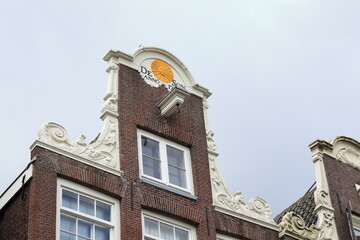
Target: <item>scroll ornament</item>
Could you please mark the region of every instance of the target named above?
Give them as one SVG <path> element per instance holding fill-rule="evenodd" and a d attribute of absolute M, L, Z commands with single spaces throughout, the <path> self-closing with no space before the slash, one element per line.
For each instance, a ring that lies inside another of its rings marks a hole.
<path fill-rule="evenodd" d="M 111 70 L 114 71 L 118 71 L 119 70 L 119 66 L 115 63 L 111 63 L 106 71 L 106 72 L 110 72 Z"/>
<path fill-rule="evenodd" d="M 328 211 L 323 211 L 322 214 L 319 215 L 320 221 L 320 226 L 318 227 L 319 231 L 318 237 L 317 240 L 329 240 L 333 239 L 332 237 L 333 233 L 334 223 L 334 216 L 333 212 L 326 210 Z"/>
<path fill-rule="evenodd" d="M 342 148 L 337 152 L 336 157 L 336 159 L 342 162 L 347 164 L 352 167 L 357 169 L 360 170 L 360 156 L 359 152 L 354 150 L 350 148 Z"/>
<path fill-rule="evenodd" d="M 207 131 L 207 136 L 206 136 L 208 148 L 209 150 L 214 151 L 216 150 L 216 144 L 214 140 L 213 141 L 214 132 L 210 130 Z"/>
<path fill-rule="evenodd" d="M 314 196 L 315 204 L 318 208 L 317 212 L 319 220 L 318 223 L 319 234 L 317 239 L 322 240 L 332 239 L 334 224 L 334 215 L 333 211 L 334 211 L 331 206 L 331 200 L 328 191 L 322 188 L 320 188 L 315 191 Z"/>
<path fill-rule="evenodd" d="M 320 162 L 323 161 L 323 154 L 322 153 L 319 153 L 315 154 L 312 158 L 312 160 L 315 164 L 315 162 L 320 161 Z"/>
<path fill-rule="evenodd" d="M 104 130 L 96 140 L 88 144 L 86 141 L 86 136 L 81 134 L 76 141 L 72 142 L 68 139 L 68 134 L 64 127 L 56 123 L 50 122 L 43 125 L 40 129 L 38 135 L 38 140 L 52 146 L 73 154 L 84 158 L 88 160 L 93 161 L 111 168 L 117 168 L 117 164 L 116 151 L 117 153 L 116 145 L 117 130 L 116 121 L 108 119 L 105 122 Z"/>
<path fill-rule="evenodd" d="M 314 196 L 315 203 L 318 208 L 317 212 L 319 220 L 318 222 L 318 226 L 312 225 L 308 228 L 305 223 L 305 222 L 299 214 L 292 212 L 290 212 L 284 215 L 280 224 L 279 223 L 280 231 L 280 237 L 286 234 L 292 236 L 302 239 L 317 240 L 328 240 L 332 239 L 334 224 L 334 215 L 330 202 L 330 198 L 328 192 L 321 188 L 315 191 Z"/>
<path fill-rule="evenodd" d="M 318 236 L 319 232 L 315 225 L 311 225 L 311 227 L 306 227 L 306 224 L 302 217 L 298 214 L 294 212 L 289 212 L 284 215 L 280 224 L 279 223 L 280 231 L 280 237 L 286 234 L 297 238 L 304 239 L 314 240 L 318 239 Z"/>
<path fill-rule="evenodd" d="M 330 207 L 330 198 L 328 192 L 321 188 L 319 189 L 317 189 L 314 194 L 314 198 L 316 206 L 323 206 Z"/>
<path fill-rule="evenodd" d="M 274 223 L 274 221 L 271 217 L 272 211 L 268 203 L 264 200 L 260 198 L 256 197 L 252 198 L 246 203 L 243 196 L 241 192 L 236 192 L 234 195 L 229 192 L 218 172 L 214 158 L 210 158 L 210 166 L 213 189 L 214 204 L 217 206 L 239 213 L 262 221 L 270 223 Z"/>
<path fill-rule="evenodd" d="M 117 103 L 117 99 L 116 95 L 111 95 L 104 103 L 102 108 L 101 111 L 103 113 L 107 112 L 111 113 L 115 116 L 117 116 L 117 111 L 118 111 L 117 107 L 118 107 Z"/>

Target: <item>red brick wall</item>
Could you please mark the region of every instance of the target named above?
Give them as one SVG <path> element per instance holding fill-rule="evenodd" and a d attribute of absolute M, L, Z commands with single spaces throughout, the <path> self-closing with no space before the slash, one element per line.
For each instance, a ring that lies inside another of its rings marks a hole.
<path fill-rule="evenodd" d="M 263 240 L 270 240 L 279 239 L 279 234 L 277 231 L 266 228 L 237 218 L 218 212 L 217 212 L 215 217 L 216 221 L 216 228 L 218 232 L 232 236 L 236 238 L 242 239 Z M 292 239 L 287 237 L 286 239 Z"/>
<path fill-rule="evenodd" d="M 136 70 L 120 65 L 119 76 L 119 120 L 120 142 L 120 153 L 121 169 L 124 173 L 124 177 L 132 184 L 131 190 L 132 194 L 126 194 L 121 202 L 122 226 L 122 239 L 141 239 L 142 234 L 141 209 L 147 209 L 179 220 L 197 226 L 197 240 L 216 240 L 216 227 L 221 232 L 237 236 L 244 236 L 240 239 L 268 240 L 273 239 L 278 239 L 278 232 L 244 221 L 214 211 L 212 205 L 212 195 L 206 137 L 202 99 L 194 95 L 187 97 L 178 114 L 176 113 L 168 119 L 160 116 L 160 111 L 155 105 L 169 92 L 164 87 L 154 88 L 147 84 Z M 192 171 L 195 194 L 199 199 L 194 200 L 140 181 L 137 139 L 137 128 L 139 128 L 189 147 L 191 154 Z M 233 228 L 222 228 L 225 220 L 234 224 Z"/>
<path fill-rule="evenodd" d="M 88 187 L 120 200 L 121 239 L 138 240 L 142 239 L 142 226 L 141 211 L 144 209 L 171 217 L 196 227 L 197 240 L 216 240 L 216 231 L 243 239 L 252 240 L 263 240 L 278 239 L 278 232 L 214 211 L 212 204 L 212 195 L 202 99 L 194 95 L 188 96 L 180 109 L 180 113 L 175 113 L 169 118 L 160 117 L 160 110 L 155 106 L 168 92 L 164 87 L 154 88 L 146 84 L 136 70 L 120 65 L 119 78 L 119 120 L 120 142 L 120 164 L 123 175 L 119 177 L 56 153 L 38 146 L 32 152 L 32 157 L 36 156 L 32 181 L 27 189 L 25 201 L 19 201 L 19 195 L 15 197 L 1 213 L 0 218 L 0 231 L 0 239 L 8 239 L 13 225 L 19 237 L 13 239 L 55 239 L 56 233 L 56 210 L 57 178 L 61 177 Z M 197 199 L 192 199 L 141 181 L 139 171 L 139 165 L 137 139 L 137 128 L 139 128 L 186 146 L 190 148 L 194 192 Z"/>
<path fill-rule="evenodd" d="M 360 184 L 360 171 L 355 169 L 351 167 L 346 164 L 336 160 L 326 155 L 324 157 L 324 162 L 326 173 L 327 178 L 329 185 L 329 189 L 332 202 L 332 205 L 335 210 L 335 219 L 340 240 L 346 240 L 351 239 L 350 234 L 346 212 L 347 204 L 350 199 L 353 211 L 360 215 L 360 197 L 355 188 L 355 183 Z"/>
<path fill-rule="evenodd" d="M 18 240 L 27 239 L 28 227 L 28 220 L 29 198 L 29 194 L 30 184 L 31 183 L 27 182 L 23 191 L 20 189 L 15 195 L 0 212 L 0 239 L 14 240 Z"/>
<path fill-rule="evenodd" d="M 29 199 L 29 212 L 28 235 L 28 239 L 55 239 L 56 233 L 56 211 L 57 177 L 61 177 L 83 185 L 121 200 L 122 195 L 126 192 L 127 183 L 120 177 L 103 171 L 80 162 L 63 156 L 37 146 L 32 152 L 32 156 L 37 156 L 34 166 L 33 177 L 30 188 Z"/>
<path fill-rule="evenodd" d="M 176 113 L 168 119 L 160 116 L 160 110 L 155 106 L 168 92 L 164 87 L 154 88 L 145 83 L 138 72 L 120 64 L 119 79 L 119 113 L 120 149 L 121 168 L 124 173 L 124 177 L 130 181 L 134 181 L 134 190 L 136 194 L 132 198 L 128 195 L 123 199 L 121 210 L 123 215 L 122 222 L 122 239 L 141 239 L 141 208 L 148 209 L 164 214 L 172 216 L 180 220 L 197 226 L 197 235 L 199 240 L 216 239 L 211 206 L 212 202 L 210 178 L 202 99 L 194 95 L 187 97 L 178 114 Z M 139 181 L 139 166 L 137 140 L 137 128 L 145 130 L 189 147 L 190 149 L 194 190 L 197 200 L 193 200 Z"/>

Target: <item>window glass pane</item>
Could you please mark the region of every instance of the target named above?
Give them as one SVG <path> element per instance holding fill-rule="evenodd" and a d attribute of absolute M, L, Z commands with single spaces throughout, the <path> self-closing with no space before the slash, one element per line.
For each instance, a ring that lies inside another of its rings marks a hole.
<path fill-rule="evenodd" d="M 169 179 L 170 183 L 181 187 L 185 188 L 187 187 L 186 180 L 186 172 L 183 170 L 169 165 Z"/>
<path fill-rule="evenodd" d="M 96 204 L 96 217 L 100 218 L 104 220 L 110 221 L 111 220 L 110 218 L 111 206 L 107 204 L 103 203 L 97 201 Z"/>
<path fill-rule="evenodd" d="M 74 235 L 68 234 L 70 233 L 60 232 L 60 240 L 76 240 L 76 236 Z"/>
<path fill-rule="evenodd" d="M 87 222 L 79 220 L 78 221 L 78 234 L 84 237 L 91 238 L 92 238 L 92 223 Z"/>
<path fill-rule="evenodd" d="M 175 236 L 176 236 L 175 240 L 188 240 L 189 238 L 188 233 L 189 232 L 181 229 L 175 228 Z"/>
<path fill-rule="evenodd" d="M 147 218 L 145 218 L 145 234 L 148 235 L 154 236 L 157 237 L 159 236 L 158 227 L 158 221 Z"/>
<path fill-rule="evenodd" d="M 159 161 L 146 157 L 147 156 L 143 156 L 143 170 L 144 174 L 158 179 L 161 179 L 161 172 L 160 161 Z"/>
<path fill-rule="evenodd" d="M 62 206 L 75 210 L 77 210 L 77 199 L 78 195 L 74 193 L 64 190 L 62 192 Z"/>
<path fill-rule="evenodd" d="M 94 216 L 94 200 L 83 196 L 80 196 L 80 212 L 93 216 Z"/>
<path fill-rule="evenodd" d="M 142 154 L 145 155 L 149 156 L 153 158 L 160 159 L 159 154 L 159 142 L 156 141 L 152 139 L 142 136 Z"/>
<path fill-rule="evenodd" d="M 60 225 L 60 229 L 63 230 L 74 233 L 76 233 L 76 219 L 72 217 L 61 214 Z"/>
<path fill-rule="evenodd" d="M 185 169 L 184 157 L 184 153 L 183 151 L 167 145 L 167 154 L 168 164 L 173 165 L 179 168 L 184 169 Z"/>
<path fill-rule="evenodd" d="M 110 232 L 108 228 L 101 227 L 99 226 L 95 226 L 95 240 L 109 240 L 110 238 Z"/>
<path fill-rule="evenodd" d="M 166 240 L 174 240 L 174 227 L 170 226 L 172 225 L 163 224 L 165 223 L 160 223 L 160 238 Z"/>

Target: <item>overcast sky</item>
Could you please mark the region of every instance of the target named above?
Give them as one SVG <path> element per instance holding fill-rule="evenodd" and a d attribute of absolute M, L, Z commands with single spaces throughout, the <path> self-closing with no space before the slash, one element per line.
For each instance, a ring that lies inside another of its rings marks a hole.
<path fill-rule="evenodd" d="M 213 94 L 209 99 L 209 119 L 219 151 L 218 163 L 225 181 L 232 192 L 241 191 L 246 201 L 255 196 L 265 199 L 273 209 L 273 217 L 304 194 L 315 180 L 314 171 L 308 144 L 317 139 L 329 140 L 338 135 L 345 135 L 360 140 L 360 14 L 360 0 L 253 0 L 195 1 L 144 1 L 32 0 L 0 0 L 0 77 L 1 85 L 0 104 L 1 114 L 0 123 L 2 136 L 0 141 L 0 194 L 4 191 L 26 166 L 30 159 L 29 147 L 37 137 L 37 131 L 43 123 L 50 121 L 58 122 L 68 130 L 70 140 L 76 140 L 80 134 L 85 134 L 88 140 L 93 139 L 101 129 L 100 110 L 106 90 L 107 76 L 105 71 L 106 63 L 101 59 L 111 48 L 131 54 L 140 44 L 164 48 L 179 58 L 189 69 L 196 81 L 209 89 Z"/>

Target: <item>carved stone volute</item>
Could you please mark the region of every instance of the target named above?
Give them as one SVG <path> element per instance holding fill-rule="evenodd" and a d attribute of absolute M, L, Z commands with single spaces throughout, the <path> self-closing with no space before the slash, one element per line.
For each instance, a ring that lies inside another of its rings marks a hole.
<path fill-rule="evenodd" d="M 279 236 L 282 237 L 285 235 L 290 236 L 296 239 L 310 240 L 314 240 L 318 239 L 319 234 L 319 230 L 313 224 L 310 228 L 306 227 L 306 224 L 302 217 L 298 214 L 294 212 L 289 212 L 284 215 L 280 224 L 279 223 L 280 231 Z"/>
<path fill-rule="evenodd" d="M 117 86 L 119 66 L 111 61 L 106 71 L 108 72 L 108 85 L 107 92 L 104 98 L 104 103 L 101 109 L 101 119 L 103 122 L 103 127 L 98 137 L 90 143 L 87 143 L 85 135 L 80 135 L 78 139 L 74 141 L 69 140 L 67 132 L 61 125 L 53 122 L 45 123 L 40 129 L 38 133 L 38 139 L 33 146 L 37 145 L 41 145 L 44 147 L 50 147 L 55 151 L 75 158 L 89 164 L 92 164 L 98 167 L 103 165 L 105 169 L 110 169 L 111 172 L 120 172 L 119 147 L 118 113 L 118 107 Z"/>

